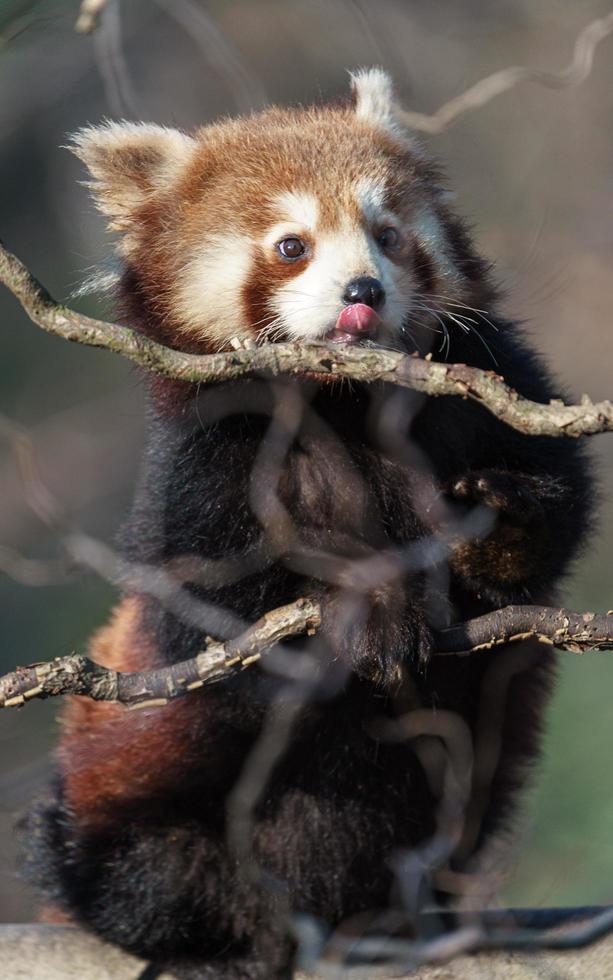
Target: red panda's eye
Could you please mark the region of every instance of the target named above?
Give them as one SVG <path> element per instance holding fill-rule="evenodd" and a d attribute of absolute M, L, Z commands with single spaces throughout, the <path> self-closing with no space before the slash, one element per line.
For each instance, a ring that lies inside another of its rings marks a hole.
<path fill-rule="evenodd" d="M 288 237 L 278 243 L 277 248 L 281 255 L 286 259 L 294 260 L 300 257 L 306 252 L 306 247 L 303 241 L 296 237 Z"/>
<path fill-rule="evenodd" d="M 389 250 L 398 247 L 400 240 L 400 236 L 397 230 L 391 226 L 381 231 L 377 237 L 377 242 L 382 249 Z"/>

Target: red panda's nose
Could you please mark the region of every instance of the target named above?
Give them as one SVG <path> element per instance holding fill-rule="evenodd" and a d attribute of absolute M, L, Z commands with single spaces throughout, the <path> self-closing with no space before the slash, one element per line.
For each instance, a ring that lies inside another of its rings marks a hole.
<path fill-rule="evenodd" d="M 366 305 L 375 310 L 379 309 L 383 304 L 385 300 L 385 291 L 380 281 L 372 277 L 364 276 L 355 279 L 349 282 L 343 296 L 343 301 L 347 304 L 353 304 L 358 303 Z"/>

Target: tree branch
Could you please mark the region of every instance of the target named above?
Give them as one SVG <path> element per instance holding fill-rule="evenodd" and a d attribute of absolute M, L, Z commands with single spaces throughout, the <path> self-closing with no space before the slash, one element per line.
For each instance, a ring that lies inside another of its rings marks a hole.
<path fill-rule="evenodd" d="M 148 707 L 161 704 L 190 691 L 233 675 L 260 659 L 261 655 L 281 640 L 298 634 L 314 632 L 320 624 L 319 604 L 313 600 L 302 598 L 291 604 L 268 612 L 238 638 L 221 643 L 214 642 L 192 659 L 166 667 L 141 672 L 123 673 L 106 668 L 84 656 L 77 654 L 56 659 L 51 662 L 30 665 L 0 678 L 0 707 L 21 707 L 29 700 L 68 694 L 84 695 L 94 700 L 118 702 L 128 707 Z"/>
<path fill-rule="evenodd" d="M 237 639 L 211 644 L 194 658 L 180 663 L 142 672 L 124 673 L 106 668 L 84 656 L 77 654 L 20 668 L 0 678 L 0 708 L 21 707 L 29 700 L 69 694 L 87 696 L 94 700 L 117 702 L 129 707 L 149 707 L 165 703 L 192 690 L 226 679 L 256 662 L 274 645 L 289 636 L 315 632 L 321 622 L 320 606 L 314 599 L 303 598 L 267 613 Z M 510 606 L 435 633 L 436 655 L 467 654 L 490 649 L 500 645 L 533 637 L 558 648 L 576 652 L 613 647 L 613 614 L 576 613 L 563 609 L 534 606 Z"/>
<path fill-rule="evenodd" d="M 497 646 L 533 637 L 556 648 L 577 653 L 599 649 L 613 648 L 613 612 L 601 615 L 590 612 L 578 613 L 566 609 L 526 605 L 522 606 L 509 606 L 439 631 L 436 635 L 437 654 L 467 654 L 490 649 Z"/>
<path fill-rule="evenodd" d="M 571 63 L 566 68 L 558 72 L 551 72 L 519 66 L 515 66 L 500 70 L 480 80 L 461 94 L 444 103 L 435 113 L 429 115 L 409 110 L 397 110 L 398 118 L 410 128 L 431 134 L 439 134 L 458 118 L 468 112 L 480 108 L 498 96 L 525 82 L 532 82 L 545 87 L 558 89 L 577 86 L 583 83 L 591 73 L 595 50 L 598 44 L 613 32 L 613 12 L 605 17 L 593 20 L 576 37 Z"/>
<path fill-rule="evenodd" d="M 207 355 L 189 354 L 166 347 L 129 328 L 89 317 L 56 303 L 25 266 L 0 243 L 0 280 L 17 298 L 30 318 L 47 332 L 74 342 L 107 349 L 126 357 L 148 370 L 170 378 L 192 382 L 212 383 L 259 375 L 276 376 L 314 373 L 349 378 L 365 382 L 383 381 L 411 388 L 431 396 L 461 395 L 478 403 L 514 429 L 531 435 L 570 436 L 590 435 L 613 430 L 613 404 L 609 399 L 595 404 L 585 395 L 579 405 L 565 405 L 557 400 L 547 404 L 533 402 L 520 396 L 493 372 L 457 364 L 446 364 L 382 349 L 321 343 L 299 344 L 268 344 L 258 348 Z"/>
<path fill-rule="evenodd" d="M 76 977 L 92 980 L 133 980 L 156 977 L 160 980 L 175 980 L 175 974 L 159 970 L 155 967 L 73 925 L 24 924 L 0 925 L 0 955 L 6 977 L 30 977 L 36 980 L 72 980 Z M 525 951 L 465 953 L 470 935 L 465 934 L 458 937 L 459 954 L 452 962 L 436 963 L 410 970 L 411 980 L 471 980 L 478 978 L 515 980 L 568 980 L 572 977 L 591 977 L 597 980 L 613 975 L 613 937 L 605 938 L 587 948 L 580 946 L 552 952 L 529 959 Z M 414 953 L 409 940 L 400 947 L 406 958 L 398 964 L 346 966 L 341 963 L 319 963 L 314 968 L 316 972 L 296 972 L 296 980 L 365 980 L 376 975 L 380 978 L 407 977 L 406 952 Z M 377 958 L 392 945 L 393 941 L 388 935 L 376 948 Z M 593 926 L 589 917 L 587 927 Z M 473 930 L 476 940 L 479 931 Z M 431 949 L 436 939 L 429 942 Z"/>

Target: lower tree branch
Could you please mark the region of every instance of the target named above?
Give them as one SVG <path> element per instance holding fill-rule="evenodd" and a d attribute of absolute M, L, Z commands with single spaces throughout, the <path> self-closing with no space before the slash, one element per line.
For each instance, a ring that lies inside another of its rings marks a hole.
<path fill-rule="evenodd" d="M 314 633 L 321 623 L 320 606 L 314 599 L 302 598 L 295 602 L 267 613 L 238 638 L 221 643 L 212 642 L 194 658 L 176 664 L 141 672 L 123 673 L 109 669 L 79 654 L 18 668 L 0 679 L 0 708 L 21 707 L 29 700 L 69 694 L 86 696 L 94 700 L 113 701 L 133 708 L 159 705 L 195 689 L 226 679 L 256 662 L 273 646 L 289 636 Z M 435 633 L 436 655 L 470 654 L 532 637 L 558 648 L 575 652 L 613 648 L 613 614 L 576 613 L 563 609 L 534 606 L 510 606 Z"/>
<path fill-rule="evenodd" d="M 17 670 L 0 678 L 0 707 L 20 707 L 30 700 L 68 694 L 84 695 L 94 700 L 118 702 L 128 707 L 148 707 L 161 704 L 190 691 L 233 675 L 260 659 L 262 654 L 287 637 L 315 631 L 321 622 L 319 606 L 315 600 L 302 598 L 291 604 L 268 612 L 238 638 L 221 643 L 212 642 L 194 658 L 165 667 L 141 672 L 124 673 L 111 670 L 79 654 L 57 658 L 50 662 L 34 664 Z"/>
<path fill-rule="evenodd" d="M 596 46 L 613 32 L 613 12 L 604 17 L 591 20 L 576 38 L 571 62 L 564 70 L 552 72 L 520 66 L 514 66 L 497 71 L 483 78 L 462 93 L 443 104 L 434 114 L 430 115 L 408 110 L 397 110 L 398 117 L 409 128 L 432 134 L 441 133 L 455 120 L 466 113 L 482 107 L 501 94 L 509 91 L 519 84 L 530 82 L 549 88 L 558 89 L 579 86 L 588 78 L 592 70 Z"/>
<path fill-rule="evenodd" d="M 46 331 L 68 340 L 113 351 L 126 357 L 148 370 L 178 380 L 209 383 L 233 380 L 241 377 L 291 375 L 314 373 L 349 378 L 364 382 L 384 381 L 413 389 L 431 396 L 459 395 L 475 401 L 514 429 L 531 435 L 564 436 L 578 437 L 613 430 L 613 404 L 610 400 L 594 403 L 585 395 L 579 405 L 566 405 L 559 401 L 542 404 L 521 397 L 493 372 L 462 365 L 441 363 L 384 349 L 321 343 L 299 344 L 295 343 L 269 344 L 253 349 L 242 349 L 210 355 L 195 355 L 168 348 L 127 327 L 94 319 L 57 304 L 22 263 L 0 243 L 0 280 L 17 298 L 31 319 Z"/>
<path fill-rule="evenodd" d="M 29 977 L 33 980 L 69 980 L 77 977 L 91 980 L 142 980 L 146 977 L 173 980 L 175 974 L 157 968 L 73 925 L 24 924 L 0 925 L 0 953 L 5 977 Z M 411 980 L 474 980 L 478 977 L 490 980 L 564 980 L 580 977 L 602 980 L 613 975 L 613 938 L 609 935 L 585 949 L 583 943 L 549 952 L 546 940 L 537 945 L 538 937 L 534 935 L 531 953 L 540 950 L 540 954 L 529 959 L 526 950 L 505 949 L 501 952 L 468 952 L 478 946 L 479 930 L 474 930 L 472 947 L 468 941 L 471 937 L 466 930 L 456 940 L 452 932 L 448 946 L 455 940 L 458 954 L 451 962 L 434 962 L 410 971 Z M 369 965 L 318 964 L 313 973 L 296 972 L 296 980 L 364 980 L 376 976 L 387 979 L 407 975 L 406 958 L 404 962 L 377 967 Z M 376 953 L 387 950 L 393 941 L 387 936 L 385 942 L 378 941 Z M 584 929 L 592 928 L 592 922 L 588 918 Z M 428 944 L 432 952 L 435 940 Z M 406 953 L 407 942 L 401 952 Z"/>
<path fill-rule="evenodd" d="M 534 606 L 508 606 L 438 632 L 436 636 L 437 654 L 469 654 L 532 637 L 560 649 L 578 653 L 590 650 L 613 648 L 613 612 L 601 615 L 590 612 L 578 613 L 562 608 Z"/>

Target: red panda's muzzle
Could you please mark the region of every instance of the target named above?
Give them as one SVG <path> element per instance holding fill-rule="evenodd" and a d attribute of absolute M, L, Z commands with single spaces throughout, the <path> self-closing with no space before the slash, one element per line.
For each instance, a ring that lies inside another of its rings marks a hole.
<path fill-rule="evenodd" d="M 364 339 L 371 339 L 375 337 L 382 323 L 381 319 L 372 307 L 362 303 L 353 303 L 343 308 L 333 330 L 328 333 L 326 339 L 336 342 L 354 343 Z"/>

